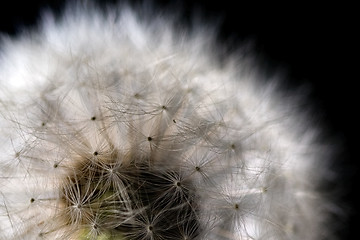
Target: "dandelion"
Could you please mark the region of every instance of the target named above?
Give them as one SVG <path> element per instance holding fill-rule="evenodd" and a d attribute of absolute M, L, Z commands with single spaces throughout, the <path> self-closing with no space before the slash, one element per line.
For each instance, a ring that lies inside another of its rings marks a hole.
<path fill-rule="evenodd" d="M 2 42 L 0 71 L 0 239 L 40 239 L 203 240 L 207 239 L 242 240 L 280 239 L 307 240 L 329 239 L 331 233 L 327 228 L 330 202 L 318 191 L 328 172 L 328 163 L 322 154 L 326 150 L 318 142 L 317 132 L 299 110 L 296 99 L 281 93 L 274 83 L 264 85 L 263 76 L 251 68 L 249 61 L 230 54 L 226 60 L 218 60 L 214 50 L 218 46 L 212 39 L 214 32 L 195 25 L 193 30 L 177 29 L 171 18 L 153 13 L 143 16 L 124 4 L 104 13 L 92 6 L 79 5 L 68 8 L 59 20 L 47 15 L 39 29 L 22 35 L 16 39 L 4 38 Z"/>

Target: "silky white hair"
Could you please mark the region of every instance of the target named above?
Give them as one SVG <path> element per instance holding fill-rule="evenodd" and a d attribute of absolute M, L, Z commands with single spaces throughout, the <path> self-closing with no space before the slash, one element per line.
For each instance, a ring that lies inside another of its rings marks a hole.
<path fill-rule="evenodd" d="M 279 89 L 280 79 L 269 79 L 261 73 L 252 58 L 245 58 L 239 50 L 223 59 L 218 58 L 221 47 L 215 42 L 216 30 L 198 22 L 190 28 L 182 27 L 169 15 L 140 11 L 122 3 L 109 11 L 100 10 L 91 4 L 70 4 L 62 17 L 56 18 L 49 14 L 45 15 L 39 28 L 22 34 L 15 38 L 3 37 L 1 44 L 0 79 L 0 239 L 171 239 L 302 240 L 331 239 L 331 232 L 328 223 L 331 203 L 320 190 L 321 184 L 330 177 L 328 154 L 329 150 L 319 137 L 319 131 L 304 109 L 300 95 Z"/>

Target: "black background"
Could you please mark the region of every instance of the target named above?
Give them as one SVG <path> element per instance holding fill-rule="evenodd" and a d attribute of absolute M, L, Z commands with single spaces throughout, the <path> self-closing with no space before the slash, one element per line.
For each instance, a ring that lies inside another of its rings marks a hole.
<path fill-rule="evenodd" d="M 335 167 L 340 174 L 337 187 L 344 188 L 342 201 L 349 214 L 348 220 L 339 220 L 339 225 L 344 226 L 339 232 L 340 239 L 355 239 L 355 232 L 360 226 L 358 222 L 358 205 L 360 199 L 357 195 L 360 189 L 359 184 L 359 151 L 355 152 L 359 148 L 358 143 L 359 129 L 358 102 L 359 88 L 356 84 L 359 80 L 359 76 L 355 71 L 355 63 L 358 63 L 355 35 L 359 27 L 356 23 L 355 6 L 335 3 L 317 4 L 303 2 L 287 4 L 265 4 L 255 1 L 248 3 L 233 1 L 178 1 L 176 6 L 180 6 L 185 20 L 195 12 L 200 11 L 203 18 L 212 21 L 219 20 L 219 40 L 226 42 L 235 46 L 249 41 L 253 43 L 253 49 L 268 69 L 283 70 L 289 88 L 295 88 L 304 84 L 311 86 L 312 91 L 308 98 L 327 132 L 326 137 L 337 145 L 338 152 Z M 59 12 L 65 1 L 45 1 L 12 1 L 0 7 L 0 31 L 8 34 L 15 35 L 24 27 L 33 26 L 36 22 L 41 11 L 46 8 L 51 8 Z M 175 7 L 167 1 L 153 0 L 153 4 L 161 8 L 168 6 Z M 101 2 L 116 2 L 114 1 L 97 1 Z"/>

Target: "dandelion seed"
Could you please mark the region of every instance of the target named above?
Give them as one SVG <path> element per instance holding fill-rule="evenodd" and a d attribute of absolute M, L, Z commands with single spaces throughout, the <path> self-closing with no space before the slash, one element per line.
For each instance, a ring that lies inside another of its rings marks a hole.
<path fill-rule="evenodd" d="M 87 7 L 70 3 L 64 15 L 58 19 L 48 14 L 39 30 L 21 35 L 15 40 L 5 38 L 1 40 L 0 77 L 0 228 L 0 238 L 8 239 L 177 240 L 285 239 L 300 240 L 330 239 L 331 233 L 327 228 L 332 204 L 318 189 L 329 173 L 328 162 L 322 153 L 326 151 L 319 142 L 318 136 L 308 120 L 295 111 L 297 104 L 295 99 L 286 98 L 271 84 L 266 85 L 247 61 L 230 54 L 224 62 L 216 57 L 215 31 L 207 30 L 200 24 L 192 30 L 178 30 L 176 18 L 149 12 L 146 17 L 124 4 L 104 13 L 90 3 L 83 3 Z"/>

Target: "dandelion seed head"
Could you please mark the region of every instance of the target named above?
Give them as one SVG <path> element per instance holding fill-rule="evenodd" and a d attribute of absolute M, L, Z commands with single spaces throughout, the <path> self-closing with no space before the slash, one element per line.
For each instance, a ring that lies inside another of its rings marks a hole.
<path fill-rule="evenodd" d="M 192 29 L 178 31 L 175 18 L 159 15 L 154 11 L 145 16 L 125 4 L 105 13 L 90 4 L 86 7 L 70 3 L 60 19 L 48 15 L 39 29 L 12 39 L 2 39 L 0 63 L 0 205 L 0 239 L 74 239 L 169 240 L 294 239 L 329 239 L 331 234 L 327 229 L 330 202 L 321 193 L 318 188 L 328 173 L 328 162 L 321 153 L 326 151 L 318 142 L 317 132 L 311 127 L 311 123 L 298 111 L 296 98 L 281 94 L 276 79 L 265 85 L 264 77 L 251 67 L 250 61 L 231 54 L 222 62 L 216 55 L 219 47 L 214 40 L 216 32 L 199 24 Z"/>

